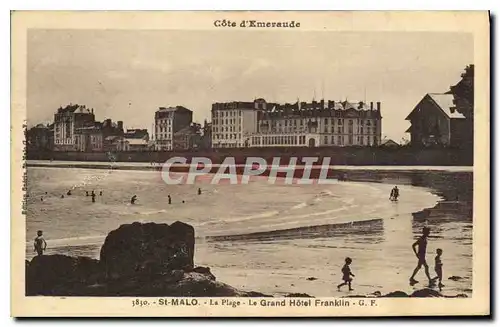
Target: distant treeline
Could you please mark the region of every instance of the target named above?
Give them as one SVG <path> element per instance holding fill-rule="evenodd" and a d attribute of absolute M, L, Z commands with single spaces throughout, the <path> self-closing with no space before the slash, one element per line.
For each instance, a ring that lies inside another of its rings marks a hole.
<path fill-rule="evenodd" d="M 301 148 L 293 147 L 283 148 L 278 147 L 272 148 L 215 149 L 199 151 L 153 152 L 69 152 L 27 151 L 27 160 L 36 160 L 78 161 L 117 162 L 153 162 L 162 163 L 173 157 L 186 157 L 188 162 L 193 157 L 206 157 L 211 159 L 212 163 L 222 163 L 226 157 L 234 157 L 237 165 L 245 163 L 247 157 L 258 157 L 266 159 L 268 163 L 272 162 L 274 157 L 281 157 L 280 164 L 287 164 L 290 157 L 297 157 L 299 164 L 302 157 L 318 157 L 320 164 L 324 157 L 330 157 L 330 165 L 396 165 L 445 166 L 473 166 L 473 151 L 469 149 L 449 148 L 424 148 L 402 147 L 395 148 L 383 147 L 355 147 Z"/>

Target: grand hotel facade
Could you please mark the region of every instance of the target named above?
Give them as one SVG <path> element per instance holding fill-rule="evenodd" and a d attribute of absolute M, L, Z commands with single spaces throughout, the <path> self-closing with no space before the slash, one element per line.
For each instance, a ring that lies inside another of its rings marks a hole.
<path fill-rule="evenodd" d="M 216 103 L 212 104 L 212 148 L 268 147 L 294 147 L 349 146 L 375 146 L 380 144 L 382 119 L 380 102 L 375 102 L 331 101 L 298 102 L 293 104 L 280 104 L 267 102 L 263 99 L 257 99 L 251 102 L 238 102 Z"/>

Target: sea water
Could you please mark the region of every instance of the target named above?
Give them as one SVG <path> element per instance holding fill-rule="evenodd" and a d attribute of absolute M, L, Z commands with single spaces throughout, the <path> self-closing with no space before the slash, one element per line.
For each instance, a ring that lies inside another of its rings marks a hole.
<path fill-rule="evenodd" d="M 345 257 L 353 258 L 351 269 L 356 276 L 353 282 L 356 294 L 378 291 L 385 292 L 396 290 L 411 292 L 414 288 L 426 286 L 423 268 L 417 277 L 422 282 L 414 287 L 408 286 L 408 279 L 417 262 L 411 248 L 424 223 L 415 219 L 413 213 L 435 206 L 440 198 L 429 189 L 408 185 L 400 185 L 401 200 L 393 202 L 388 199 L 392 184 L 357 182 L 336 182 L 330 185 L 299 185 L 269 184 L 265 177 L 255 179 L 246 185 L 213 185 L 209 184 L 181 185 L 165 185 L 158 171 L 121 170 L 29 167 L 28 172 L 28 205 L 26 232 L 26 255 L 28 259 L 34 256 L 32 242 L 37 230 L 43 230 L 48 244 L 47 254 L 56 253 L 99 257 L 99 250 L 108 232 L 124 224 L 135 222 L 173 223 L 177 220 L 193 225 L 196 232 L 195 264 L 209 266 L 219 280 L 238 288 L 272 294 L 307 293 L 316 296 L 336 296 L 347 295 L 347 290 L 338 293 L 336 286 L 341 280 L 341 270 Z M 449 219 L 433 219 L 432 234 L 428 246 L 428 262 L 433 276 L 433 258 L 438 247 L 443 249 L 444 292 L 472 294 L 472 222 Z M 342 224 L 362 221 L 371 221 L 345 229 L 310 227 Z M 84 193 L 93 191 L 97 194 L 95 204 Z M 459 281 L 446 280 L 453 275 L 464 277 Z M 130 197 L 137 195 L 137 204 L 130 205 Z M 228 241 L 220 236 L 235 236 Z M 199 187 L 203 190 L 201 195 L 196 194 Z M 72 188 L 72 196 L 65 195 Z M 168 194 L 173 200 L 168 204 Z"/>

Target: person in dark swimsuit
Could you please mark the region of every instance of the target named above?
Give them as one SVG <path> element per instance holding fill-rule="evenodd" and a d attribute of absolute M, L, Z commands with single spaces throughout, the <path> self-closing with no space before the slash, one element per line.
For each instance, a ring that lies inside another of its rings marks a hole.
<path fill-rule="evenodd" d="M 137 196 L 135 194 L 131 199 L 131 204 L 135 204 L 136 200 L 137 200 Z"/>
<path fill-rule="evenodd" d="M 426 261 L 426 257 L 427 239 L 430 233 L 430 227 L 423 227 L 422 235 L 412 246 L 413 251 L 418 259 L 417 265 L 410 279 L 410 284 L 414 285 L 419 282 L 414 278 L 423 265 L 425 272 L 426 276 L 429 280 L 429 284 L 432 284 L 432 280 L 429 273 L 429 269 L 428 265 Z M 418 246 L 418 252 L 417 248 Z"/>

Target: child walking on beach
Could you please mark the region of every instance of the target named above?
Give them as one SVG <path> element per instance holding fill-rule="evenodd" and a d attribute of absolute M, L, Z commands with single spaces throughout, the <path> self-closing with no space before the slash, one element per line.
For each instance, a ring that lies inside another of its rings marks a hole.
<path fill-rule="evenodd" d="M 348 285 L 349 287 L 349 291 L 352 291 L 353 289 L 351 286 L 352 278 L 350 277 L 355 277 L 355 275 L 351 273 L 350 264 L 352 263 L 352 259 L 348 257 L 345 260 L 345 264 L 342 269 L 341 272 L 342 270 L 343 277 L 342 278 L 344 282 L 338 285 L 337 287 L 339 291 L 342 286 Z"/>
<path fill-rule="evenodd" d="M 34 241 L 34 248 L 38 255 L 39 256 L 43 255 L 43 251 L 45 251 L 47 244 L 43 237 L 43 233 L 40 229 L 38 232 L 37 230 L 37 236 Z"/>
<path fill-rule="evenodd" d="M 435 271 L 437 275 L 436 279 L 437 278 L 439 282 L 438 287 L 444 287 L 444 285 L 442 283 L 442 267 L 443 265 L 441 260 L 441 256 L 443 252 L 443 250 L 439 248 L 436 251 L 437 254 L 435 258 Z"/>

